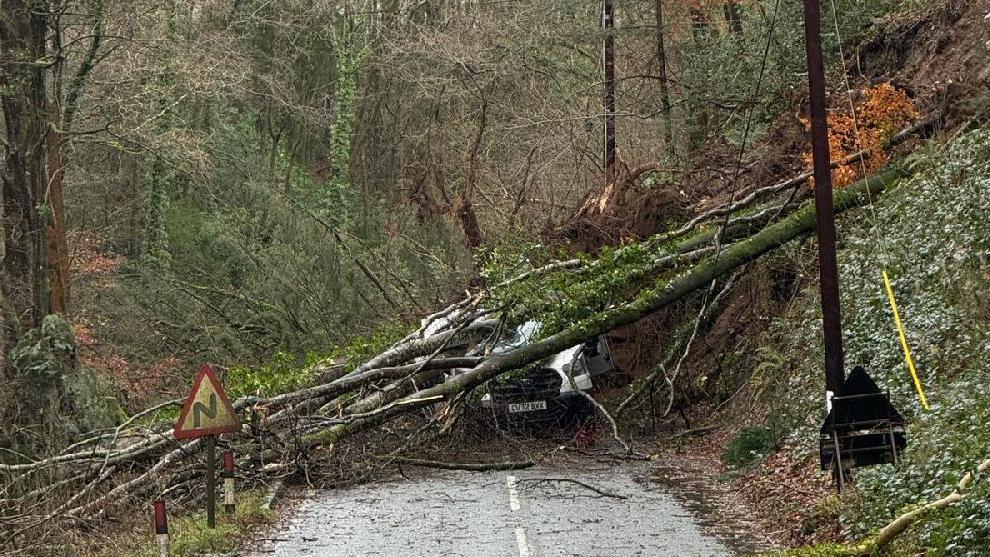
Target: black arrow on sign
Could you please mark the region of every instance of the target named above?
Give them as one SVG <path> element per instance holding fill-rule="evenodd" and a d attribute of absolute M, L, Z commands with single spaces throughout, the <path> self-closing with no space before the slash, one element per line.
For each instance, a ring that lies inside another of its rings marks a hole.
<path fill-rule="evenodd" d="M 208 419 L 212 420 L 216 418 L 218 413 L 218 405 L 216 393 L 211 393 L 209 408 L 201 402 L 195 402 L 192 409 L 193 411 L 194 427 L 201 427 L 201 414 L 205 414 Z"/>

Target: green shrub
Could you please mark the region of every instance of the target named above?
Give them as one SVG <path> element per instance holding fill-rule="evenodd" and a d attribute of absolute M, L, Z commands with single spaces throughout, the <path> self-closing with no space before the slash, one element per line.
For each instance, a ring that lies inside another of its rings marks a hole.
<path fill-rule="evenodd" d="M 40 327 L 26 331 L 10 352 L 10 364 L 16 396 L 11 398 L 13 407 L 5 409 L 14 425 L 7 423 L 0 424 L 0 443 L 17 447 L 29 453 L 43 452 L 78 433 L 115 425 L 122 414 L 117 391 L 107 378 L 95 371 L 77 366 L 75 337 L 67 321 L 60 315 L 53 314 L 45 317 Z"/>
<path fill-rule="evenodd" d="M 739 433 L 726 447 L 722 453 L 722 461 L 731 466 L 740 467 L 752 464 L 760 460 L 777 447 L 778 437 L 772 429 L 767 427 L 745 427 Z"/>

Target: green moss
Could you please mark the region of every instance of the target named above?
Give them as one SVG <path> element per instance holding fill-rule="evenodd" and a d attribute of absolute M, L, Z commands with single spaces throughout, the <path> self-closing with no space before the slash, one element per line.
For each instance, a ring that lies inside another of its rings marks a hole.
<path fill-rule="evenodd" d="M 855 554 L 848 546 L 834 543 L 824 543 L 800 548 L 764 554 L 760 557 L 849 557 Z"/>
<path fill-rule="evenodd" d="M 656 261 L 673 254 L 676 247 L 654 239 L 615 248 L 605 246 L 594 259 L 585 255 L 573 256 L 584 260 L 584 267 L 580 269 L 565 269 L 543 274 L 502 287 L 496 287 L 500 282 L 528 268 L 536 268 L 552 260 L 552 255 L 539 246 L 522 246 L 514 250 L 501 249 L 488 255 L 482 274 L 492 287 L 492 304 L 508 308 L 511 316 L 516 308 L 523 308 L 527 317 L 544 323 L 544 331 L 552 331 L 589 318 L 617 301 L 630 298 L 653 284 L 664 283 L 670 278 L 669 273 L 659 268 Z"/>

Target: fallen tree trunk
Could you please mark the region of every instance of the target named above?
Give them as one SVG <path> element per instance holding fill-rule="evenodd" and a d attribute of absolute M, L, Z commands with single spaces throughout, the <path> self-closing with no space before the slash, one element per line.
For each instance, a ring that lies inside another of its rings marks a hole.
<path fill-rule="evenodd" d="M 714 257 L 709 257 L 679 277 L 662 286 L 646 290 L 641 296 L 618 307 L 602 312 L 553 335 L 502 354 L 494 355 L 469 371 L 455 376 L 440 385 L 417 392 L 342 424 L 305 436 L 303 440 L 306 446 L 333 445 L 346 436 L 369 429 L 399 415 L 449 398 L 458 393 L 470 390 L 504 373 L 544 359 L 569 347 L 622 326 L 631 324 L 703 287 L 735 268 L 814 230 L 816 222 L 814 205 L 806 202 L 801 208 L 785 219 L 744 240 L 730 246 Z M 885 188 L 897 180 L 910 174 L 909 164 L 897 163 L 878 174 L 835 193 L 834 205 L 836 214 L 865 204 L 883 192 Z"/>

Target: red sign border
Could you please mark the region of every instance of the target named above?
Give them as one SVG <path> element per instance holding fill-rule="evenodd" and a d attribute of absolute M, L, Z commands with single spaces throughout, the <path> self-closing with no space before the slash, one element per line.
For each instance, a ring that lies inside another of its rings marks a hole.
<path fill-rule="evenodd" d="M 229 399 L 213 370 L 209 364 L 203 364 L 194 381 L 193 386 L 183 405 L 180 415 L 173 428 L 173 434 L 176 439 L 189 439 L 235 432 L 240 430 L 240 420 Z M 179 430 L 179 428 L 184 422 L 191 408 L 201 384 L 204 379 L 208 379 L 217 393 L 221 404 L 237 421 L 237 424 L 229 426 L 221 426 L 212 428 Z"/>

